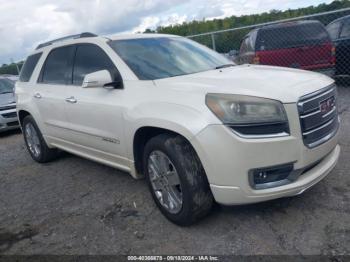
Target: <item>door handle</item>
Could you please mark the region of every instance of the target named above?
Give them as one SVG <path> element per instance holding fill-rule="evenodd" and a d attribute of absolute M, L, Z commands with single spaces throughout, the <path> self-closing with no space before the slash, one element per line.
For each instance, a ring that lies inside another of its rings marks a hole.
<path fill-rule="evenodd" d="M 70 97 L 65 99 L 66 102 L 71 103 L 77 103 L 77 99 L 76 99 L 72 96 Z"/>
<path fill-rule="evenodd" d="M 41 99 L 42 97 L 40 93 L 35 93 L 34 96 L 34 98 Z"/>

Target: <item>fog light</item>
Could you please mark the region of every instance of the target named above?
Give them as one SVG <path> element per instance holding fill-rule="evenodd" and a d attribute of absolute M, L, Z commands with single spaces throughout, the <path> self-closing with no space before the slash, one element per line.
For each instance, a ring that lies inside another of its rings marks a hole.
<path fill-rule="evenodd" d="M 254 175 L 254 181 L 256 184 L 265 183 L 266 183 L 268 176 L 267 172 L 265 171 L 258 171 L 258 173 Z"/>
<path fill-rule="evenodd" d="M 250 172 L 250 182 L 252 187 L 256 189 L 261 189 L 274 187 L 290 183 L 292 181 L 288 179 L 291 174 L 293 170 L 293 164 L 291 163 L 292 164 L 288 164 L 277 166 L 267 168 L 255 169 Z"/>

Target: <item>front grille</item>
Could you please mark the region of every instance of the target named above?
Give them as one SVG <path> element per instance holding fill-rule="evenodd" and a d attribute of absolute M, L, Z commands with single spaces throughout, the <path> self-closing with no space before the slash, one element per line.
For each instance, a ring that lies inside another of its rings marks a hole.
<path fill-rule="evenodd" d="M 17 117 L 17 113 L 16 112 L 12 112 L 10 113 L 6 113 L 1 115 L 5 118 L 12 118 Z"/>
<path fill-rule="evenodd" d="M 337 100 L 336 87 L 337 86 L 333 85 L 322 90 L 305 96 L 300 99 L 298 103 L 298 107 L 300 119 L 301 129 L 304 143 L 307 147 L 312 148 L 318 146 L 327 141 L 334 136 L 337 131 L 339 124 L 337 108 Z"/>
<path fill-rule="evenodd" d="M 18 126 L 19 124 L 19 122 L 18 121 L 14 121 L 14 122 L 7 123 L 7 124 L 9 127 Z"/>
<path fill-rule="evenodd" d="M 0 111 L 3 111 L 12 109 L 16 109 L 16 105 L 8 105 L 6 106 L 0 106 Z"/>

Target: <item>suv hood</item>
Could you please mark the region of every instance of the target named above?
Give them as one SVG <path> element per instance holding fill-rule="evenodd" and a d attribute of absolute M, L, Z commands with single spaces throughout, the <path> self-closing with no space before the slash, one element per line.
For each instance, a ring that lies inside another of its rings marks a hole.
<path fill-rule="evenodd" d="M 312 72 L 288 68 L 266 66 L 246 65 L 230 67 L 218 70 L 213 70 L 187 75 L 157 80 L 154 81 L 157 86 L 179 90 L 184 92 L 213 93 L 221 93 L 247 95 L 261 97 L 278 100 L 284 103 L 294 103 L 298 101 L 301 96 L 311 93 L 330 85 L 334 83 L 332 79 L 321 74 Z"/>
<path fill-rule="evenodd" d="M 6 93 L 4 94 L 0 94 L 0 106 L 2 106 L 15 103 L 15 98 L 14 93 Z"/>

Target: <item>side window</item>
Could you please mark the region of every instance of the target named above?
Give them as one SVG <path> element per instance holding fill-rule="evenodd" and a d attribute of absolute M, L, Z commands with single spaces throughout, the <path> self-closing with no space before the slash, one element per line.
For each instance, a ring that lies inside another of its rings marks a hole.
<path fill-rule="evenodd" d="M 41 73 L 41 79 L 39 79 L 39 82 L 50 84 L 67 84 L 71 82 L 72 68 L 72 63 L 74 52 L 75 46 L 65 46 L 67 47 L 62 47 L 52 50 L 46 59 L 45 64 Z"/>
<path fill-rule="evenodd" d="M 340 22 L 336 22 L 331 24 L 327 27 L 328 34 L 329 33 L 332 40 L 334 40 L 338 39 L 339 35 L 340 27 L 341 27 L 341 23 Z"/>
<path fill-rule="evenodd" d="M 81 44 L 83 45 L 78 45 L 75 58 L 73 72 L 73 85 L 82 85 L 83 80 L 86 74 L 87 74 L 102 70 L 108 70 L 111 74 L 113 79 L 118 73 L 118 72 L 115 66 L 111 60 L 103 50 L 99 47 L 95 45 L 91 44 Z"/>
<path fill-rule="evenodd" d="M 250 46 L 249 44 L 250 51 L 254 52 L 255 50 L 256 41 L 257 37 L 257 31 L 255 31 L 251 34 L 250 39 Z"/>
<path fill-rule="evenodd" d="M 38 53 L 32 55 L 27 58 L 22 68 L 20 73 L 19 80 L 21 82 L 27 82 L 29 81 L 36 66 L 42 54 L 43 53 Z"/>
<path fill-rule="evenodd" d="M 350 20 L 347 20 L 343 25 L 342 30 L 340 36 L 342 38 L 349 38 L 350 36 Z"/>
<path fill-rule="evenodd" d="M 249 36 L 246 36 L 243 40 L 241 46 L 240 53 L 242 54 L 247 52 L 248 50 L 248 46 Z"/>
<path fill-rule="evenodd" d="M 245 44 L 246 52 L 250 52 L 251 50 L 251 41 L 250 36 L 245 39 Z"/>

